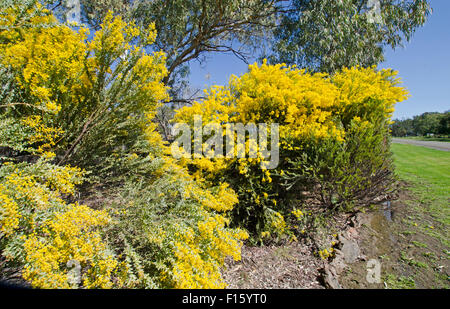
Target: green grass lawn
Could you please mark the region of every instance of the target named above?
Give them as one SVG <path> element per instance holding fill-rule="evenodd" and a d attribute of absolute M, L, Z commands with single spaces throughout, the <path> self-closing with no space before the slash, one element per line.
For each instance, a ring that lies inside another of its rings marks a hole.
<path fill-rule="evenodd" d="M 450 206 L 450 152 L 441 151 L 418 146 L 398 144 L 392 144 L 392 149 L 396 167 L 396 172 L 400 179 L 406 181 L 411 185 L 410 190 L 427 205 L 426 210 L 441 223 L 448 225 L 450 224 Z"/>
<path fill-rule="evenodd" d="M 448 273 L 448 268 L 450 257 L 449 229 L 450 223 L 450 152 L 441 151 L 418 146 L 398 144 L 392 144 L 397 176 L 407 184 L 406 189 L 410 194 L 410 198 L 400 201 L 407 206 L 407 212 L 403 214 L 403 218 L 396 228 L 403 235 L 408 235 L 405 240 L 410 243 L 402 248 L 400 263 L 407 264 L 415 269 L 409 280 L 420 282 L 420 287 L 428 287 L 449 288 Z M 404 288 L 401 284 L 400 288 Z"/>
<path fill-rule="evenodd" d="M 406 180 L 415 182 L 426 181 L 434 184 L 435 189 L 444 189 L 448 190 L 450 186 L 450 152 L 441 151 L 412 145 L 397 144 L 393 144 L 392 149 L 394 156 L 397 174 L 402 178 Z"/>

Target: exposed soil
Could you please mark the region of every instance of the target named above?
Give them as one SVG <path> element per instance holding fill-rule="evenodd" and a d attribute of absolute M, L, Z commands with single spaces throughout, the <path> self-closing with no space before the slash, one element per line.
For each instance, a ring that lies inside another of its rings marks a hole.
<path fill-rule="evenodd" d="M 381 208 L 367 214 L 365 223 L 358 229 L 359 235 L 359 243 L 364 260 L 360 260 L 348 266 L 338 280 L 344 288 L 449 288 L 449 248 L 435 235 L 448 234 L 447 228 L 438 222 L 430 215 L 417 209 L 420 203 L 404 189 L 396 201 L 392 202 L 390 221 Z M 377 284 L 368 283 L 366 279 L 367 273 L 367 262 L 371 258 L 379 261 L 381 265 L 381 282 Z"/>

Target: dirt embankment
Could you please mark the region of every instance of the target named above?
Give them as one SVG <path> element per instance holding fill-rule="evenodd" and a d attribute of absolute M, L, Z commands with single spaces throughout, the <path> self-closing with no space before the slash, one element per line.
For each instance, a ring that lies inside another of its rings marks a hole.
<path fill-rule="evenodd" d="M 446 226 L 437 220 L 438 214 L 433 214 L 426 211 L 427 206 L 417 197 L 411 195 L 408 191 L 404 190 L 396 201 L 392 202 L 389 209 L 384 208 L 361 215 L 361 219 L 357 227 L 357 239 L 363 259 L 347 265 L 345 270 L 339 275 L 339 282 L 345 288 L 391 288 L 396 289 L 419 288 L 449 288 L 449 262 L 448 231 Z M 373 272 L 368 264 L 371 259 L 380 266 L 380 279 L 378 283 L 368 282 L 367 275 Z"/>
<path fill-rule="evenodd" d="M 439 226 L 432 216 L 413 207 L 411 203 L 419 203 L 404 190 L 396 201 L 380 205 L 369 211 L 348 218 L 348 224 L 339 234 L 334 258 L 324 262 L 313 253 L 312 247 L 304 243 L 293 243 L 282 246 L 260 247 L 242 247 L 242 262 L 228 262 L 224 273 L 224 277 L 230 288 L 275 288 L 279 289 L 362 288 L 449 288 L 449 249 L 437 235 L 438 228 L 445 232 L 446 226 Z"/>

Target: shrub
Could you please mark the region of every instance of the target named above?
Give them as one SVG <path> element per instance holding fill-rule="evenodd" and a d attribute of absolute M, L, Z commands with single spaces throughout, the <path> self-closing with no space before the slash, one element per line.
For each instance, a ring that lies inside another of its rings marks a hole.
<path fill-rule="evenodd" d="M 232 256 L 235 260 L 239 260 L 242 241 L 247 238 L 247 233 L 239 229 L 229 229 L 225 211 L 232 209 L 237 200 L 237 195 L 225 186 L 209 189 L 202 188 L 186 171 L 169 158 L 157 162 L 154 173 L 162 175 L 152 179 L 130 180 L 111 207 L 114 211 L 117 222 L 108 233 L 112 246 L 124 252 L 126 265 L 129 272 L 126 286 L 132 288 L 225 288 L 220 271 L 226 256 Z"/>
<path fill-rule="evenodd" d="M 265 61 L 261 66 L 251 65 L 248 72 L 240 77 L 233 76 L 226 87 L 215 86 L 206 92 L 206 99 L 178 111 L 174 121 L 193 125 L 195 115 L 201 115 L 203 124 L 218 123 L 225 129 L 225 123 L 276 123 L 280 124 L 280 160 L 277 168 L 269 170 L 260 167 L 261 153 L 257 159 L 217 158 L 195 158 L 187 161 L 194 174 L 207 178 L 212 184 L 227 181 L 239 194 L 239 205 L 233 209 L 233 224 L 249 229 L 256 238 L 270 234 L 287 234 L 290 229 L 285 222 L 295 220 L 292 216 L 293 208 L 315 205 L 325 211 L 336 209 L 352 210 L 355 205 L 364 205 L 372 202 L 374 198 L 387 191 L 392 180 L 392 169 L 389 150 L 388 127 L 395 103 L 404 100 L 408 93 L 402 88 L 397 86 L 396 72 L 389 70 L 377 71 L 373 68 L 350 68 L 331 76 L 321 73 L 311 74 L 299 69 L 282 65 L 267 65 Z"/>
<path fill-rule="evenodd" d="M 154 24 L 145 29 L 123 22 L 121 18 L 108 14 L 100 30 L 88 42 L 86 29 L 74 30 L 57 22 L 51 14 L 33 1 L 2 8 L 0 23 L 0 80 L 5 86 L 0 93 L 0 266 L 2 276 L 8 279 L 22 277 L 37 288 L 109 288 L 113 287 L 178 288 L 221 288 L 225 286 L 220 273 L 226 255 L 239 260 L 242 241 L 248 235 L 242 230 L 229 228 L 227 214 L 237 202 L 237 197 L 225 182 L 209 190 L 168 156 L 168 150 L 157 130 L 153 118 L 161 101 L 167 99 L 166 88 L 161 82 L 167 71 L 162 53 L 146 54 L 145 49 L 155 40 Z M 103 184 L 114 184 L 111 205 L 101 205 L 99 211 L 76 202 L 75 190 L 85 179 L 91 170 Z M 66 162 L 77 163 L 77 167 L 72 167 Z M 27 32 L 19 25 L 28 25 Z"/>
<path fill-rule="evenodd" d="M 1 56 L 0 60 L 4 68 L 11 76 L 9 80 L 14 92 L 5 92 L 5 99 L 10 101 L 8 110 L 11 116 L 34 117 L 41 111 L 46 112 L 40 121 L 47 128 L 60 131 L 60 137 L 53 143 L 56 160 L 60 164 L 69 163 L 90 170 L 95 168 L 97 175 L 110 176 L 123 174 L 126 169 L 122 168 L 117 157 L 124 157 L 133 153 L 148 153 L 154 139 L 160 138 L 154 129 L 156 125 L 152 121 L 160 102 L 168 98 L 165 86 L 161 81 L 167 73 L 165 65 L 165 56 L 161 51 L 149 55 L 146 51 L 155 40 L 156 32 L 153 23 L 146 28 L 125 23 L 120 16 L 114 17 L 110 14 L 105 18 L 100 30 L 94 33 L 92 39 L 88 40 L 89 31 L 81 26 L 77 32 L 65 25 L 61 24 L 47 11 L 47 15 L 29 21 L 33 26 L 25 32 L 16 26 L 20 19 L 30 19 L 19 15 L 20 10 L 11 8 L 5 11 L 8 17 L 4 19 L 4 30 L 0 32 L 3 44 L 0 44 Z"/>
<path fill-rule="evenodd" d="M 19 273 L 23 266 L 22 276 L 35 287 L 44 288 L 61 288 L 78 287 L 76 283 L 71 284 L 68 276 L 72 267 L 68 261 L 77 261 L 80 266 L 80 284 L 84 287 L 109 288 L 113 286 L 113 278 L 117 270 L 118 262 L 114 254 L 102 243 L 100 227 L 105 225 L 111 220 L 106 212 L 94 210 L 76 203 L 68 204 L 61 197 L 74 194 L 74 186 L 82 182 L 82 173 L 78 168 L 66 167 L 60 167 L 49 164 L 46 158 L 41 158 L 35 164 L 19 163 L 21 164 L 5 163 L 0 168 L 0 251 L 4 260 L 3 270 L 11 269 Z M 4 272 L 2 275 L 8 277 Z"/>

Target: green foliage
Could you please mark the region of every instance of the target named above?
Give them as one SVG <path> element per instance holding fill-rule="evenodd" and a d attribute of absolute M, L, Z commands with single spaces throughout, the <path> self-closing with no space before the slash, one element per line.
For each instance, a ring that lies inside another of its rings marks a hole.
<path fill-rule="evenodd" d="M 239 260 L 241 243 L 247 236 L 246 232 L 228 227 L 227 213 L 237 202 L 237 197 L 225 183 L 208 190 L 171 159 L 153 120 L 160 102 L 167 99 L 167 89 L 161 81 L 167 73 L 164 54 L 160 52 L 149 54 L 145 51 L 155 40 L 156 34 L 153 23 L 144 29 L 126 23 L 119 17 L 107 14 L 100 28 L 88 42 L 86 28 L 74 30 L 60 23 L 47 10 L 37 13 L 42 8 L 34 2 L 26 11 L 11 5 L 2 11 L 6 27 L 0 31 L 0 37 L 6 38 L 0 46 L 0 77 L 5 86 L 0 94 L 0 264 L 2 279 L 22 278 L 36 288 L 225 288 L 220 270 L 227 255 Z M 99 205 L 100 211 L 77 203 L 76 189 L 88 174 L 77 167 L 63 166 L 67 161 L 92 171 L 90 179 L 100 181 L 111 190 L 112 205 Z M 26 21 L 35 26 L 22 33 L 22 28 L 13 25 Z M 78 271 L 77 281 L 70 280 L 73 271 Z"/>
<path fill-rule="evenodd" d="M 137 28 L 131 24 L 127 24 L 119 17 L 107 16 L 101 30 L 97 31 L 91 41 L 87 41 L 87 30 L 82 28 L 77 33 L 64 25 L 57 23 L 53 16 L 47 14 L 44 18 L 34 19 L 35 25 L 42 25 L 18 37 L 14 43 L 1 45 L 3 52 L 1 60 L 9 82 L 3 94 L 5 117 L 36 117 L 39 110 L 47 111 L 45 117 L 41 117 L 40 135 L 57 130 L 60 136 L 54 138 L 47 148 L 52 148 L 57 155 L 56 160 L 59 164 L 70 163 L 88 169 L 95 165 L 100 175 L 111 174 L 113 169 L 120 174 L 120 158 L 136 153 L 147 153 L 151 148 L 152 141 L 160 138 L 152 132 L 155 126 L 152 122 L 158 104 L 167 98 L 166 88 L 161 81 L 167 73 L 164 53 L 158 52 L 149 55 L 144 50 L 155 41 L 156 34 L 153 23 L 146 28 Z M 12 29 L 1 32 L 4 37 L 14 37 L 16 31 Z M 23 18 L 12 14 L 14 19 Z"/>
<path fill-rule="evenodd" d="M 171 87 L 171 96 L 179 95 L 173 99 L 183 99 L 182 92 L 187 84 L 185 78 L 189 72 L 188 62 L 192 60 L 202 60 L 207 53 L 214 52 L 230 52 L 242 59 L 246 59 L 261 40 L 275 23 L 276 1 L 246 0 L 222 0 L 218 1 L 204 0 L 185 0 L 129 1 L 107 0 L 97 1 L 81 0 L 83 11 L 84 21 L 95 27 L 99 26 L 109 10 L 121 15 L 129 21 L 134 21 L 145 26 L 154 22 L 158 33 L 155 43 L 155 49 L 164 51 L 167 55 L 168 73 L 164 80 L 165 84 Z"/>
<path fill-rule="evenodd" d="M 411 136 L 415 136 L 416 134 L 414 131 L 413 123 L 413 119 L 409 119 L 401 120 L 396 119 L 392 122 L 394 122 L 391 126 L 391 132 L 392 136 L 397 137 Z"/>
<path fill-rule="evenodd" d="M 450 135 L 450 112 L 448 112 L 440 119 L 438 129 L 438 134 L 449 135 Z"/>
<path fill-rule="evenodd" d="M 424 113 L 420 115 L 415 116 L 411 119 L 398 120 L 397 118 L 391 126 L 391 131 L 392 135 L 396 137 L 413 136 L 424 136 L 428 134 L 441 135 L 449 135 L 450 131 L 449 126 L 450 112 L 446 112 L 442 113 L 433 112 L 435 113 Z"/>
<path fill-rule="evenodd" d="M 289 174 L 290 182 L 297 181 L 306 188 L 314 184 L 320 185 L 309 197 L 314 196 L 319 199 L 322 205 L 332 209 L 338 209 L 348 211 L 352 211 L 354 207 L 368 206 L 379 196 L 389 192 L 393 179 L 393 168 L 389 145 L 386 135 L 381 132 L 377 132 L 378 128 L 370 127 L 362 128 L 359 123 L 355 122 L 349 126 L 346 136 L 346 140 L 344 144 L 335 141 L 315 142 L 305 143 L 302 147 L 302 154 L 296 155 L 298 159 L 294 159 L 296 170 L 301 171 L 301 174 Z"/>
<path fill-rule="evenodd" d="M 119 280 L 115 274 L 118 263 L 115 257 L 101 241 L 100 228 L 109 222 L 107 213 L 66 201 L 75 194 L 75 186 L 82 183 L 84 174 L 79 168 L 53 165 L 50 161 L 56 155 L 51 151 L 62 132 L 51 120 L 59 110 L 58 101 L 51 97 L 49 84 L 59 88 L 67 82 L 61 72 L 70 68 L 70 55 L 60 62 L 65 51 L 49 50 L 43 53 L 39 34 L 45 33 L 51 36 L 69 34 L 68 29 L 57 25 L 51 14 L 33 1 L 27 1 L 17 5 L 3 2 L 0 36 L 2 54 L 0 58 L 1 81 L 4 86 L 0 94 L 0 264 L 2 279 L 26 279 L 33 287 L 46 288 L 62 288 L 77 287 L 104 288 L 113 287 L 113 276 Z M 70 262 L 75 259 L 80 267 L 80 282 L 71 284 L 69 280 Z M 28 52 L 35 52 L 39 60 L 39 66 L 29 60 L 26 66 L 21 66 L 20 61 L 15 61 Z M 33 38 L 34 50 L 22 49 L 30 40 L 30 34 Z M 68 35 L 66 43 L 77 37 Z M 41 70 L 33 71 L 37 66 Z"/>
<path fill-rule="evenodd" d="M 1 261 L 0 266 L 2 279 L 20 278 L 20 274 L 25 279 L 34 287 L 41 288 L 64 288 L 75 287 L 108 288 L 113 286 L 113 279 L 118 263 L 114 255 L 101 241 L 100 228 L 109 222 L 109 218 L 106 212 L 94 210 L 76 203 L 70 204 L 65 202 L 61 196 L 74 195 L 74 186 L 83 182 L 82 173 L 79 169 L 68 167 L 60 167 L 49 164 L 44 157 L 33 164 L 16 164 L 6 163 L 0 166 L 0 245 Z M 70 261 L 78 261 L 80 268 L 80 281 L 76 283 L 71 283 L 68 276 L 71 270 Z"/>
<path fill-rule="evenodd" d="M 296 209 L 314 208 L 318 212 L 332 213 L 333 210 L 352 211 L 358 207 L 367 206 L 390 191 L 393 180 L 393 170 L 389 144 L 389 126 L 394 104 L 407 98 L 407 92 L 401 87 L 394 71 L 390 70 L 377 71 L 373 68 L 364 69 L 358 67 L 346 69 L 331 76 L 321 73 L 311 74 L 297 68 L 263 64 L 251 65 L 248 72 L 240 77 L 233 77 L 228 86 L 222 87 L 217 86 L 210 89 L 205 100 L 179 110 L 174 121 L 193 125 L 193 117 L 200 115 L 204 124 L 217 122 L 225 127 L 225 123 L 278 123 L 280 127 L 280 152 L 279 165 L 274 169 L 268 170 L 260 165 L 261 160 L 260 153 L 256 159 L 220 158 L 209 159 L 205 158 L 188 160 L 193 172 L 215 183 L 224 181 L 230 184 L 239 196 L 239 205 L 232 210 L 233 224 L 247 228 L 256 239 L 269 234 L 280 236 L 288 233 L 292 225 L 287 224 Z M 297 222 L 299 226 L 309 222 Z"/>
<path fill-rule="evenodd" d="M 394 48 L 401 46 L 403 41 L 409 41 L 416 28 L 423 25 L 431 11 L 429 3 L 424 0 L 385 1 L 351 0 L 338 1 L 332 0 L 309 1 L 305 0 L 293 0 L 290 11 L 282 16 L 281 23 L 275 31 L 274 47 L 271 62 L 278 63 L 296 64 L 317 71 L 333 73 L 344 67 L 359 65 L 366 67 L 376 65 L 384 59 L 384 48 L 388 46 Z M 380 5 L 379 12 L 375 8 L 367 7 L 371 2 L 373 6 L 377 1 Z"/>
<path fill-rule="evenodd" d="M 232 46 L 238 41 L 251 49 L 275 22 L 278 1 L 83 1 L 84 16 L 96 30 L 91 37 L 87 28 L 74 29 L 58 22 L 48 9 L 59 1 L 0 1 L 0 203 L 0 269 L 12 270 L 37 288 L 60 288 L 224 288 L 220 270 L 228 255 L 239 261 L 242 242 L 249 235 L 236 226 L 247 228 L 257 237 L 293 235 L 292 230 L 300 232 L 325 217 L 308 218 L 310 205 L 324 212 L 339 210 L 351 211 L 356 206 L 367 204 L 389 188 L 392 175 L 389 148 L 388 127 L 394 104 L 407 96 L 392 71 L 356 68 L 348 69 L 331 76 L 278 65 L 252 66 L 249 73 L 232 79 L 229 86 L 210 89 L 204 101 L 177 114 L 184 120 L 199 112 L 208 121 L 281 123 L 281 154 L 279 168 L 270 171 L 259 166 L 262 159 L 218 161 L 173 161 L 154 123 L 164 117 L 161 103 L 169 100 L 168 85 L 177 93 L 182 87 L 187 63 L 210 52 L 232 52 L 243 59 L 246 55 Z M 88 175 L 111 195 L 94 209 L 77 203 L 76 189 Z M 397 44 L 395 33 L 402 31 L 408 38 L 408 31 L 422 23 L 420 16 L 427 8 L 424 2 L 416 1 L 415 21 L 412 26 L 398 25 L 392 29 L 389 44 Z M 80 282 L 71 283 L 68 277 L 72 260 L 80 262 Z M 332 253 L 326 249 L 320 255 L 327 257 Z"/>
<path fill-rule="evenodd" d="M 385 279 L 387 285 L 389 289 L 412 289 L 416 288 L 415 280 L 411 277 L 403 277 L 405 276 L 396 277 L 395 275 L 389 274 L 388 274 Z"/>
<path fill-rule="evenodd" d="M 129 179 L 110 208 L 118 222 L 107 231 L 107 240 L 117 250 L 124 253 L 126 267 L 128 274 L 125 286 L 131 288 L 221 288 L 225 286 L 220 276 L 220 269 L 223 265 L 225 256 L 230 255 L 236 260 L 240 259 L 240 251 L 241 241 L 247 237 L 246 232 L 227 227 L 227 219 L 220 213 L 204 207 L 199 197 L 206 194 L 208 199 L 221 199 L 220 194 L 209 195 L 208 190 L 203 188 L 184 170 L 169 160 L 154 160 L 153 173 L 161 176 L 144 179 Z M 219 203 L 229 203 L 223 200 Z"/>

